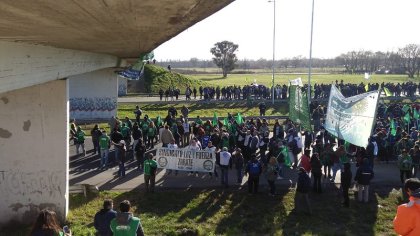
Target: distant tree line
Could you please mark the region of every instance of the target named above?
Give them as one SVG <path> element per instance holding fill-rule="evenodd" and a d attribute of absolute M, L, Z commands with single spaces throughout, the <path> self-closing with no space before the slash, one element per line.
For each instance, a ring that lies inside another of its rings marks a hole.
<path fill-rule="evenodd" d="M 325 59 L 317 58 L 313 58 L 312 64 L 314 68 L 331 68 L 338 69 L 340 72 L 350 74 L 367 73 L 390 74 L 407 74 L 409 78 L 419 77 L 420 71 L 420 44 L 409 44 L 395 51 L 389 51 L 385 52 L 379 51 L 376 52 L 364 50 L 346 52 L 334 58 Z M 169 64 L 174 68 L 217 68 L 216 64 L 211 60 L 200 60 L 197 58 L 192 58 L 189 60 L 173 60 L 158 62 L 164 66 Z M 272 67 L 272 61 L 263 58 L 256 60 L 245 59 L 237 60 L 235 65 L 235 69 L 244 71 L 256 69 L 268 69 Z M 298 56 L 291 58 L 287 58 L 275 61 L 275 68 L 279 69 L 298 68 L 303 68 L 308 67 L 309 59 L 302 56 Z"/>

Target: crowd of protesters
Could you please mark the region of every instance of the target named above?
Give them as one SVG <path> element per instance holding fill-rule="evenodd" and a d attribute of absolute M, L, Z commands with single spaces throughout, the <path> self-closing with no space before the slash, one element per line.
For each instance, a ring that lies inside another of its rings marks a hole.
<path fill-rule="evenodd" d="M 165 90 L 162 87 L 159 91 L 160 101 L 172 101 L 179 100 L 182 93 L 185 95 L 186 100 L 196 99 L 205 100 L 245 100 L 250 98 L 257 99 L 272 99 L 272 88 L 264 85 L 259 85 L 253 82 L 252 84 L 243 86 L 228 86 L 220 87 L 208 86 L 196 88 L 197 87 L 188 87 L 183 91 L 178 88 L 170 87 Z M 345 97 L 348 97 L 364 93 L 368 91 L 373 91 L 382 88 L 387 88 L 390 93 L 392 93 L 387 96 L 403 97 L 401 96 L 410 97 L 416 96 L 420 90 L 420 83 L 407 82 L 403 83 L 362 83 L 359 84 L 345 83 L 342 79 L 339 83 L 338 79 L 335 83 Z M 332 84 L 313 84 L 311 97 L 314 99 L 328 98 Z M 278 84 L 274 86 L 274 100 L 287 99 L 288 97 L 288 85 L 280 85 Z M 302 87 L 307 90 L 307 83 Z"/>
<path fill-rule="evenodd" d="M 418 124 L 418 106 L 414 104 L 410 106 L 396 103 L 387 106 L 383 104 L 379 104 L 377 119 L 374 130 L 374 134 L 370 139 L 367 148 L 354 146 L 329 134 L 322 126 L 326 112 L 326 107 L 313 102 L 311 109 L 314 126 L 314 131 L 300 130 L 288 119 L 282 122 L 276 119 L 271 129 L 266 119 L 246 119 L 228 114 L 225 120 L 202 120 L 199 116 L 189 120 L 189 109 L 184 106 L 179 113 L 173 106 L 169 109 L 166 118 L 150 119 L 147 114 L 142 117 L 142 112 L 138 106 L 135 111 L 136 120 L 132 121 L 127 117 L 121 120 L 113 116 L 109 123 L 112 131 L 110 135 L 96 126 L 91 132 L 94 149 L 94 153 L 98 152 L 101 159 L 99 168 L 105 168 L 110 164 L 108 158 L 109 150 L 113 144 L 115 151 L 115 162 L 120 164 L 119 176 L 125 176 L 124 162 L 129 158 L 128 151 L 132 151 L 133 155 L 137 161 L 138 170 L 144 170 L 145 155 L 148 150 L 152 150 L 157 142 L 161 142 L 163 147 L 203 149 L 209 149 L 216 151 L 218 163 L 220 168 L 220 153 L 224 151 L 230 153 L 229 167 L 236 170 L 238 182 L 242 182 L 242 177 L 247 171 L 247 164 L 256 158 L 261 165 L 261 170 L 254 172 L 260 174 L 272 163 L 276 163 L 276 170 L 278 178 L 283 178 L 282 169 L 288 166 L 296 168 L 300 165 L 309 173 L 312 158 L 315 153 L 322 166 L 324 177 L 334 183 L 338 171 L 344 171 L 344 165 L 352 160 L 359 166 L 365 165 L 373 169 L 375 161 L 389 162 L 391 160 L 398 160 L 401 173 L 401 182 L 417 173 L 420 163 Z M 74 137 L 76 141 L 84 140 L 80 127 L 74 130 Z M 76 149 L 82 146 L 83 142 L 77 142 Z M 314 188 L 320 191 L 318 182 Z M 228 186 L 228 180 L 224 180 L 223 184 Z M 218 178 L 217 167 L 214 175 Z M 298 156 L 303 153 L 299 161 Z"/>
<path fill-rule="evenodd" d="M 276 196 L 275 182 L 287 177 L 284 173 L 286 169 L 296 169 L 298 174 L 295 204 L 296 211 L 303 210 L 312 213 L 308 196 L 309 192 L 321 193 L 325 191 L 321 182 L 340 182 L 344 208 L 350 206 L 349 191 L 353 182 L 357 183 L 358 192 L 357 201 L 364 203 L 369 202 L 369 189 L 371 180 L 375 175 L 375 163 L 380 162 L 387 163 L 395 161 L 400 172 L 400 180 L 403 184 L 409 179 L 417 176 L 420 165 L 419 104 L 379 103 L 373 133 L 366 148 L 352 145 L 331 135 L 323 126 L 327 107 L 314 101 L 310 106 L 314 128 L 312 131 L 302 129 L 290 120 L 275 120 L 273 125 L 263 118 L 245 119 L 239 115 L 228 114 L 224 120 L 203 120 L 200 116 L 189 118 L 189 109 L 185 106 L 179 111 L 173 107 L 169 108 L 166 118 L 150 119 L 138 106 L 134 112 L 136 119 L 132 122 L 127 116 L 124 120 L 113 117 L 109 123 L 112 131 L 109 138 L 107 133 L 96 126 L 92 131 L 92 139 L 95 149 L 101 157 L 101 168 L 109 164 L 107 156 L 111 145 L 115 146 L 116 160 L 120 165 L 119 176 L 125 176 L 124 166 L 127 150 L 132 150 L 139 170 L 144 171 L 147 190 L 153 191 L 156 162 L 150 153 L 145 161 L 146 152 L 153 149 L 158 141 L 166 148 L 185 148 L 199 150 L 210 150 L 215 152 L 217 165 L 214 172 L 209 176 L 220 177 L 221 186 L 228 187 L 233 184 L 242 184 L 244 176 L 248 176 L 248 190 L 250 194 L 258 193 L 261 176 L 268 182 L 270 196 Z M 75 141 L 81 140 L 80 128 L 72 124 Z M 235 180 L 229 180 L 228 171 L 235 171 Z M 357 168 L 354 174 L 351 170 L 352 164 Z M 341 180 L 337 181 L 337 172 L 341 173 Z M 167 171 L 168 175 L 173 171 Z"/>

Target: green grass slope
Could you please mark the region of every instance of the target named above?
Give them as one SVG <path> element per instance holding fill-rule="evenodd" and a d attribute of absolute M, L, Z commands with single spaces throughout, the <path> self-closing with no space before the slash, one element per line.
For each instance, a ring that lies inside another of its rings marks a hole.
<path fill-rule="evenodd" d="M 145 66 L 144 72 L 145 86 L 146 92 L 150 92 L 157 93 L 160 88 L 166 89 L 170 87 L 174 87 L 179 88 L 182 94 L 185 94 L 185 90 L 189 85 L 191 88 L 195 87 L 198 89 L 199 86 L 204 86 L 208 83 L 195 79 L 191 78 L 181 74 L 174 72 L 170 72 L 166 69 L 159 66 L 149 64 Z"/>

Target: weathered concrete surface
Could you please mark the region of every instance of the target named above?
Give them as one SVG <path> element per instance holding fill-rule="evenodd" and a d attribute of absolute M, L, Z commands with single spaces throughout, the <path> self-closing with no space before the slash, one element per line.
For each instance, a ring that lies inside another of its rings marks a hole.
<path fill-rule="evenodd" d="M 82 74 L 68 77 L 69 83 L 70 116 L 71 118 L 86 120 L 99 120 L 103 119 L 108 120 L 113 116 L 116 116 L 117 112 L 118 86 L 118 79 L 113 68 L 104 69 Z"/>
<path fill-rule="evenodd" d="M 39 210 L 48 207 L 57 211 L 60 216 L 65 216 L 68 208 L 67 196 L 68 188 L 68 100 L 67 80 L 58 80 L 43 84 L 0 94 L 0 206 L 0 226 L 12 220 L 27 222 L 32 222 Z"/>
<path fill-rule="evenodd" d="M 72 75 L 80 74 L 104 68 L 117 66 L 118 58 L 114 56 L 64 49 L 43 46 L 0 41 L 0 93 L 44 83 L 50 81 L 65 78 Z M 1 22 L 2 17 L 0 12 L 0 22 Z M 2 28 L 0 23 L 0 32 Z"/>
<path fill-rule="evenodd" d="M 113 0 L 91 0 L 87 1 L 77 0 L 73 1 L 63 0 L 48 0 L 38 1 L 16 0 L 2 0 L 0 8 L 0 40 L 14 41 L 40 44 L 63 48 L 115 55 L 121 58 L 137 58 L 140 53 L 150 51 L 189 27 L 207 17 L 232 2 L 233 0 L 128 0 L 121 1 Z"/>

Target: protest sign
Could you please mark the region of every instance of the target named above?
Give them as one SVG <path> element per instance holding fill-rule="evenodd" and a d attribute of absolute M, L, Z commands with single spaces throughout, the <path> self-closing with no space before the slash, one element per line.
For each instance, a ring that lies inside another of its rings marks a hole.
<path fill-rule="evenodd" d="M 184 149 L 158 148 L 156 154 L 156 160 L 158 164 L 158 168 L 169 169 L 183 171 L 211 172 L 214 172 L 215 165 L 216 161 L 216 157 L 215 152 L 204 150 L 196 150 L 184 148 Z"/>
<path fill-rule="evenodd" d="M 329 99 L 326 119 L 325 124 L 325 128 L 328 132 L 337 137 L 357 146 L 364 147 L 368 146 L 368 139 L 371 135 L 372 129 L 374 123 L 377 106 L 379 95 L 379 91 L 375 91 L 362 94 L 347 98 L 344 97 L 336 87 L 332 85 Z"/>

